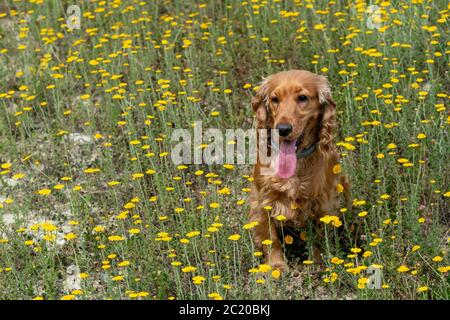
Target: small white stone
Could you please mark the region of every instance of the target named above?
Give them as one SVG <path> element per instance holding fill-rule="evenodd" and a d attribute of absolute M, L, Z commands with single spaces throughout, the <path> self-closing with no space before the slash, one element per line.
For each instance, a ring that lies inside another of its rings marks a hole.
<path fill-rule="evenodd" d="M 11 225 L 15 223 L 15 218 L 13 214 L 7 213 L 5 214 L 3 214 L 2 219 L 5 225 Z"/>
<path fill-rule="evenodd" d="M 68 135 L 68 139 L 77 144 L 83 145 L 84 144 L 88 144 L 93 142 L 93 140 L 90 136 L 81 134 L 82 133 L 72 133 Z"/>

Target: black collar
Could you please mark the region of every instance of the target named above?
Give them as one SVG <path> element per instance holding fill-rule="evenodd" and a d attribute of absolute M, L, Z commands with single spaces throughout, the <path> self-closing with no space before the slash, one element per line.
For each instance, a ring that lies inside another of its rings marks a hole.
<path fill-rule="evenodd" d="M 313 153 L 316 149 L 319 141 L 317 141 L 313 143 L 306 148 L 304 149 L 298 149 L 296 153 L 297 157 L 297 159 L 303 158 L 307 157 Z"/>

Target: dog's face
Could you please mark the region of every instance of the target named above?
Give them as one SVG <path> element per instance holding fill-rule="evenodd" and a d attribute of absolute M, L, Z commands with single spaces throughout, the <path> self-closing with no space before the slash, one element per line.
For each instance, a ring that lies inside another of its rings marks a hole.
<path fill-rule="evenodd" d="M 331 93 L 327 78 L 302 70 L 292 70 L 275 74 L 265 79 L 252 102 L 254 110 L 259 121 L 264 123 L 263 127 L 269 129 L 279 129 L 280 139 L 288 141 L 296 141 L 303 134 L 307 137 L 312 134 L 318 123 L 321 113 L 330 112 L 334 113 L 334 103 L 331 98 Z"/>
<path fill-rule="evenodd" d="M 264 80 L 252 101 L 252 106 L 258 121 L 258 128 L 267 129 L 277 129 L 280 139 L 279 151 L 276 163 L 276 174 L 282 178 L 290 178 L 296 173 L 298 148 L 302 149 L 317 143 L 319 151 L 323 157 L 327 157 L 330 153 L 331 146 L 335 124 L 335 104 L 332 99 L 330 87 L 326 78 L 304 70 L 290 70 L 271 75 Z"/>

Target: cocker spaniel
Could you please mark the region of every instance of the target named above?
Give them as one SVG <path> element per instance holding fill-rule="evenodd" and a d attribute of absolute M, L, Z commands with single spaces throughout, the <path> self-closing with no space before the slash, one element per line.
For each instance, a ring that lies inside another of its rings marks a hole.
<path fill-rule="evenodd" d="M 250 199 L 250 221 L 255 222 L 254 233 L 254 240 L 257 246 L 263 249 L 267 264 L 281 271 L 287 267 L 277 230 L 282 226 L 304 227 L 308 219 L 317 220 L 326 215 L 338 215 L 340 193 L 344 191 L 348 198 L 349 184 L 346 177 L 340 174 L 339 155 L 333 142 L 334 130 L 337 126 L 335 117 L 336 107 L 331 95 L 331 89 L 326 77 L 302 70 L 291 70 L 277 73 L 265 78 L 251 102 L 257 121 L 257 129 L 278 129 L 279 141 L 276 149 L 269 146 L 268 149 L 276 153 L 275 160 L 267 164 L 261 163 L 259 155 L 253 173 L 253 183 Z M 271 145 L 272 138 L 267 138 L 267 144 Z"/>

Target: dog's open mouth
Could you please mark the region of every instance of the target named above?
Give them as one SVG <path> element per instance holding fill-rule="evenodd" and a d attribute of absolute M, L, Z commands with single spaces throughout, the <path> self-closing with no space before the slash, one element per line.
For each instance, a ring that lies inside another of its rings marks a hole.
<path fill-rule="evenodd" d="M 296 140 L 288 141 L 284 139 L 280 141 L 280 145 L 279 145 L 277 158 L 275 164 L 276 175 L 282 178 L 287 179 L 291 177 L 295 174 L 297 165 L 297 156 L 296 154 L 297 148 L 300 143 L 301 137 Z"/>

